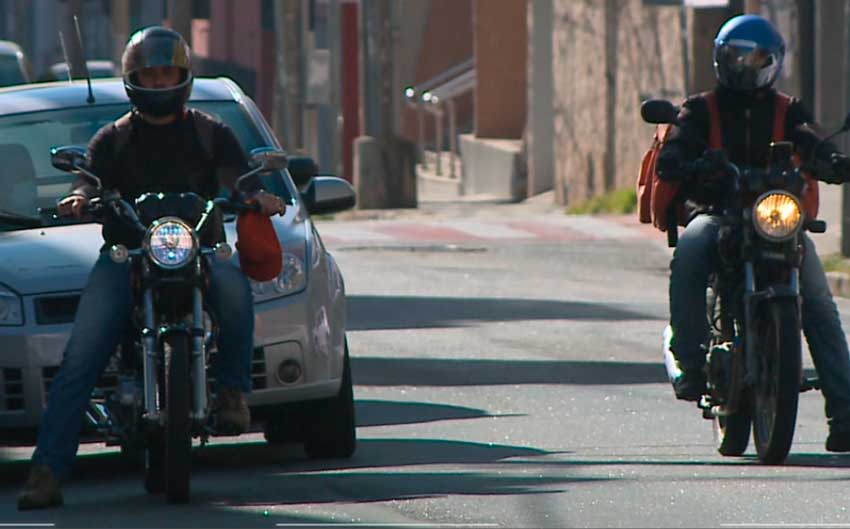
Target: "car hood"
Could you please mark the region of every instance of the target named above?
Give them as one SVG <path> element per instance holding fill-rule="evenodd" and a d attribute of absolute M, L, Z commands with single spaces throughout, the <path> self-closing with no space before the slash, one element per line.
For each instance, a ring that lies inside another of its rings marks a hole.
<path fill-rule="evenodd" d="M 98 256 L 98 252 L 103 244 L 100 224 L 84 224 L 79 225 L 0 232 L 0 283 L 23 295 L 82 290 L 86 285 L 90 271 Z M 297 248 L 303 252 L 305 241 L 305 220 L 292 214 L 288 210 L 286 216 L 272 219 L 283 248 Z M 230 221 L 226 226 L 227 239 L 231 244 L 236 240 L 235 223 Z M 234 249 L 233 261 L 238 267 L 238 256 Z"/>

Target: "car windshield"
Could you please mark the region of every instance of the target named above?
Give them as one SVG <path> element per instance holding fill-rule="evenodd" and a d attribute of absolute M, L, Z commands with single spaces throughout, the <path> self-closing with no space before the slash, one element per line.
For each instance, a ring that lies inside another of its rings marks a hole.
<path fill-rule="evenodd" d="M 55 219 L 53 215 L 57 201 L 68 194 L 75 175 L 55 169 L 51 164 L 50 149 L 57 146 L 76 145 L 85 146 L 96 132 L 128 111 L 129 105 L 90 106 L 12 115 L 0 118 L 0 220 L 0 230 L 5 231 L 36 226 L 64 225 L 72 221 L 65 219 Z M 236 102 L 221 101 L 217 102 L 194 102 L 190 105 L 214 116 L 230 125 L 246 152 L 266 144 L 247 112 Z M 289 201 L 289 193 L 279 174 L 274 173 L 263 177 L 267 188 Z"/>
<path fill-rule="evenodd" d="M 17 56 L 13 55 L 0 55 L 0 86 L 6 86 L 26 83 L 27 81 L 23 73 Z"/>

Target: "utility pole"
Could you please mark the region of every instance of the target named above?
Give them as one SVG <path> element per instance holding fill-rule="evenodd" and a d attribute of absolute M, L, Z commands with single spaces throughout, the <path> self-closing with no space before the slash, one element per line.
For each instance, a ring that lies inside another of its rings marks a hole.
<path fill-rule="evenodd" d="M 113 61 L 119 69 L 121 66 L 121 59 L 125 45 L 129 38 L 129 25 L 130 11 L 129 0 L 112 0 L 111 7 L 111 22 L 113 39 Z"/>
<path fill-rule="evenodd" d="M 273 126 L 284 148 L 288 151 L 295 151 L 304 148 L 303 127 L 303 105 L 304 97 L 302 91 L 303 81 L 301 34 L 304 30 L 302 22 L 302 0 L 274 0 L 274 7 L 276 45 L 277 49 L 276 60 L 277 66 L 274 99 Z"/>
<path fill-rule="evenodd" d="M 396 81 L 395 68 L 395 54 L 397 34 L 397 25 L 394 18 L 401 5 L 395 0 L 362 0 L 361 5 L 361 80 L 360 96 L 363 115 L 363 135 L 355 140 L 354 151 L 354 182 L 360 208 L 383 208 L 416 207 L 415 145 L 399 136 L 397 97 L 401 97 L 401 88 Z"/>
<path fill-rule="evenodd" d="M 182 35 L 187 44 L 191 47 L 192 43 L 192 32 L 191 28 L 192 12 L 192 0 L 168 0 L 168 17 L 170 21 L 171 28 Z"/>

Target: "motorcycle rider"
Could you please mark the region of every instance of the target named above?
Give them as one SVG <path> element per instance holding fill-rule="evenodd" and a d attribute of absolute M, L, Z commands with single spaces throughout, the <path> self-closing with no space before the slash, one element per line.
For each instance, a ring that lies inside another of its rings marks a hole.
<path fill-rule="evenodd" d="M 129 141 L 120 149 L 119 120 L 103 127 L 89 143 L 90 170 L 102 179 L 104 189 L 116 189 L 129 202 L 146 192 L 194 192 L 208 199 L 217 197 L 221 184 L 233 191 L 235 177 L 249 170 L 246 156 L 230 127 L 210 116 L 185 107 L 192 88 L 191 51 L 181 35 L 167 28 L 154 26 L 137 31 L 129 40 L 122 57 L 124 85 L 133 108 L 129 118 Z M 103 227 L 104 245 L 81 298 L 72 331 L 59 372 L 53 380 L 38 437 L 29 477 L 18 499 L 18 509 L 34 509 L 61 505 L 63 501 L 59 481 L 69 476 L 79 442 L 80 419 L 95 384 L 119 342 L 131 317 L 132 299 L 129 264 L 113 263 L 105 249 L 116 243 L 137 249 L 140 244 L 138 235 L 121 224 L 106 222 Z M 211 268 L 208 301 L 219 322 L 218 356 L 215 367 L 218 386 L 217 428 L 232 434 L 244 432 L 250 424 L 250 413 L 243 393 L 250 391 L 250 369 L 254 322 L 252 296 L 246 277 L 230 263 L 215 263 Z M 82 176 L 73 184 L 71 194 L 58 203 L 59 214 L 78 217 L 97 190 Z M 284 211 L 283 200 L 263 190 L 259 177 L 241 185 L 249 201 L 257 201 L 263 214 L 270 216 Z M 206 120 L 212 135 L 211 159 L 204 153 L 198 125 L 194 120 Z"/>
<path fill-rule="evenodd" d="M 718 83 L 714 90 L 719 113 L 725 154 L 732 163 L 742 166 L 767 168 L 773 126 L 776 92 L 772 86 L 781 70 L 785 49 L 783 38 L 767 20 L 755 15 L 742 15 L 731 18 L 719 30 L 714 43 L 714 67 Z M 715 265 L 716 243 L 720 222 L 716 216 L 698 213 L 682 232 L 673 255 L 669 291 L 672 337 L 670 348 L 682 372 L 672 383 L 677 399 L 697 401 L 706 389 L 704 345 L 710 328 L 706 315 L 706 291 L 709 275 Z M 829 429 L 825 449 L 836 452 L 850 452 L 850 355 L 835 303 L 832 298 L 823 268 L 810 238 L 804 233 L 801 238 L 806 249 L 800 271 L 802 303 L 802 325 L 821 383 Z M 700 206 L 722 205 L 726 175 L 715 170 L 701 175 L 686 175 L 682 164 L 700 158 L 708 144 L 710 118 L 706 98 L 703 94 L 690 97 L 681 108 L 678 125 L 659 154 L 657 173 L 662 180 L 682 182 L 686 197 Z M 805 125 L 813 120 L 800 101 L 792 98 L 785 119 L 785 137 L 794 143 L 804 160 L 813 155 L 832 169 L 817 177 L 829 183 L 844 183 L 850 176 L 848 159 L 827 142 L 819 143 L 820 138 Z"/>

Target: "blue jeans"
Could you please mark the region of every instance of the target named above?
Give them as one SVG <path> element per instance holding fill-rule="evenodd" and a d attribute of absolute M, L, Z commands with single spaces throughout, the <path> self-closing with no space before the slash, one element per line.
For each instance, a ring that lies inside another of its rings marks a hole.
<path fill-rule="evenodd" d="M 832 430 L 850 430 L 850 355 L 838 312 L 830 291 L 823 268 L 810 238 L 804 234 L 805 255 L 800 272 L 802 326 L 820 382 L 825 401 L 825 414 Z M 690 222 L 681 234 L 671 262 L 671 275 L 669 293 L 671 320 L 673 332 L 670 348 L 683 370 L 703 367 L 705 361 L 704 351 L 701 347 L 708 337 L 709 325 L 706 315 L 706 291 L 709 275 L 717 263 L 716 244 L 720 221 L 716 216 L 700 215 Z"/>
<path fill-rule="evenodd" d="M 95 385 L 127 329 L 131 315 L 133 302 L 130 284 L 130 264 L 115 264 L 106 253 L 102 253 L 94 266 L 80 301 L 71 335 L 64 352 L 62 364 L 50 387 L 47 405 L 42 418 L 35 451 L 32 458 L 33 464 L 47 464 L 59 479 L 69 476 L 78 447 L 82 415 Z M 218 354 L 214 368 L 219 385 L 238 389 L 246 393 L 250 391 L 250 369 L 254 330 L 253 303 L 248 281 L 238 268 L 227 263 L 215 262 L 211 268 L 210 281 L 207 302 L 219 323 Z"/>

